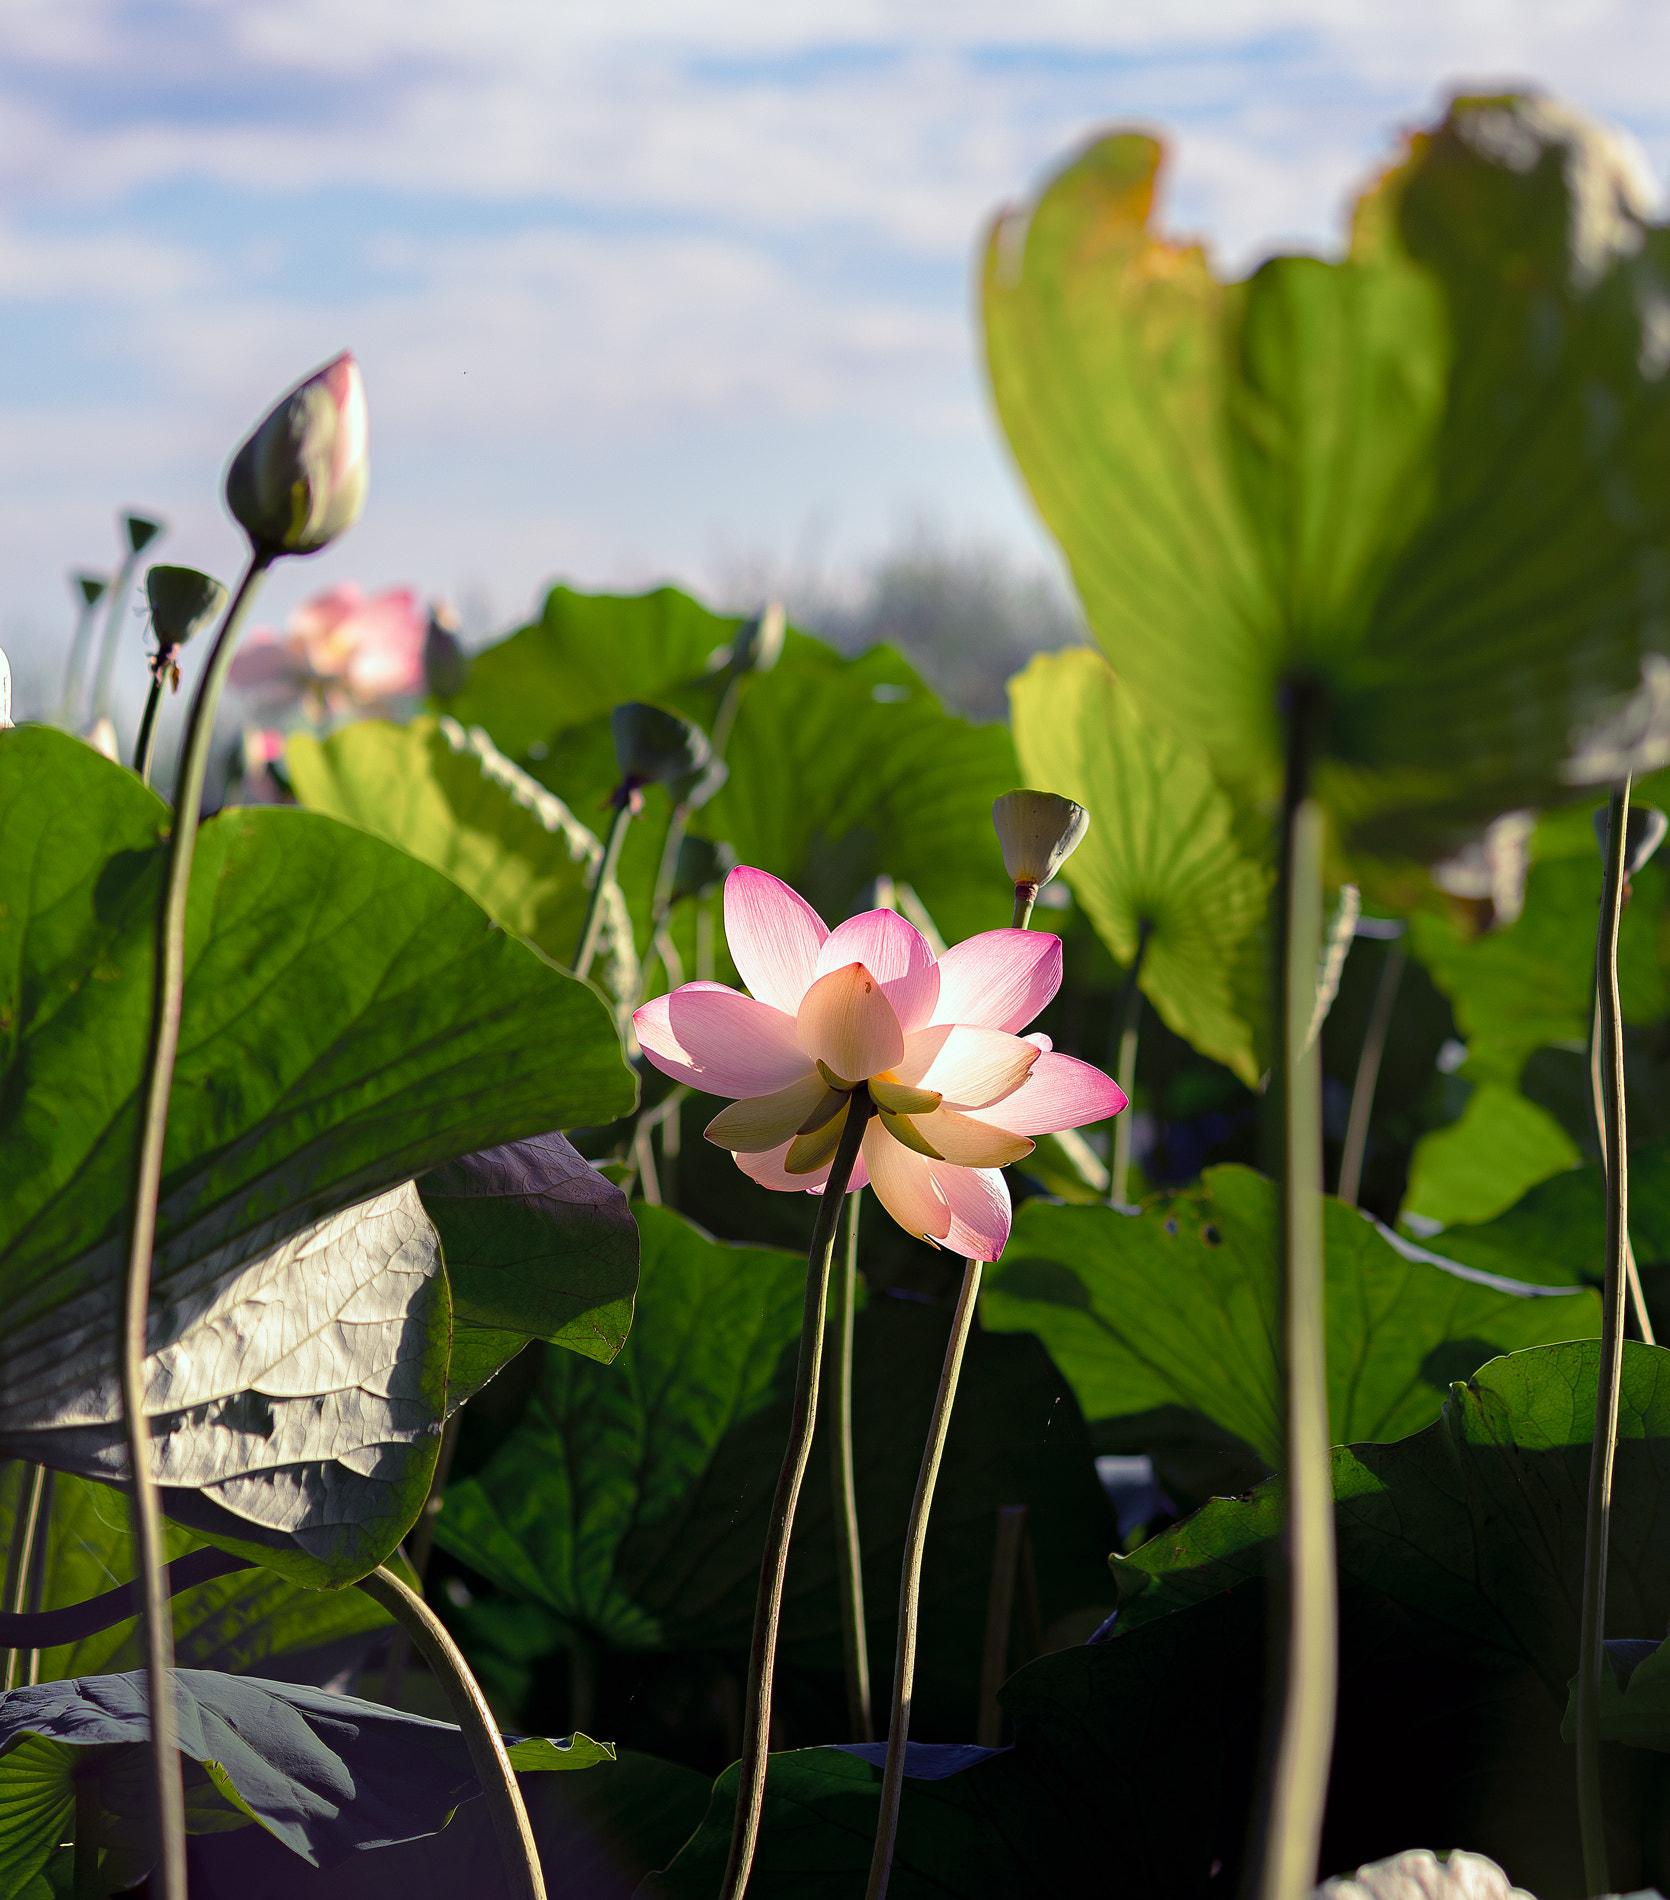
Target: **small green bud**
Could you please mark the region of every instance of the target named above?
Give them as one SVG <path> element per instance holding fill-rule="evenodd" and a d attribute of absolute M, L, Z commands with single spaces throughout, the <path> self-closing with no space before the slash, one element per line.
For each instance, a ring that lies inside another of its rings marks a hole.
<path fill-rule="evenodd" d="M 226 476 L 225 494 L 228 507 L 258 550 L 299 555 L 319 551 L 352 526 L 363 508 L 368 478 L 366 405 L 360 373 L 352 355 L 346 352 L 294 388 L 269 413 L 236 454 Z"/>
<path fill-rule="evenodd" d="M 612 709 L 611 727 L 618 768 L 627 791 L 651 782 L 674 786 L 678 781 L 697 777 L 707 765 L 711 755 L 709 741 L 700 728 L 668 708 L 644 702 L 627 702 Z"/>
<path fill-rule="evenodd" d="M 165 525 L 162 521 L 134 513 L 128 513 L 123 516 L 123 524 L 131 551 L 137 555 L 154 539 L 164 531 Z"/>
<path fill-rule="evenodd" d="M 1670 828 L 1670 818 L 1655 807 L 1630 804 L 1627 816 L 1624 871 L 1626 879 L 1638 873 L 1658 850 Z M 1597 840 L 1604 861 L 1608 841 L 1609 815 L 1607 807 L 1599 807 L 1591 814 Z"/>
<path fill-rule="evenodd" d="M 1001 844 L 1006 870 L 1016 887 L 1041 886 L 1050 880 L 1086 835 L 1090 816 L 1083 806 L 1054 794 L 1030 790 L 1016 790 L 997 799 L 993 807 L 993 821 Z"/>
<path fill-rule="evenodd" d="M 184 644 L 218 616 L 227 601 L 227 588 L 215 578 L 184 566 L 158 565 L 148 569 L 145 584 L 152 625 L 161 647 L 169 650 Z"/>
<path fill-rule="evenodd" d="M 72 586 L 79 595 L 84 607 L 91 608 L 103 597 L 110 584 L 108 577 L 86 571 L 77 571 L 70 576 Z"/>

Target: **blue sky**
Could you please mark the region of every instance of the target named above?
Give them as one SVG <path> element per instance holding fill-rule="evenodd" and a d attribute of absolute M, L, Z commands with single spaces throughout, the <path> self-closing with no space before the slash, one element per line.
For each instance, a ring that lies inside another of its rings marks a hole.
<path fill-rule="evenodd" d="M 1534 79 L 1635 133 L 1660 178 L 1670 156 L 1670 10 L 1642 0 L 1038 0 L 999 6 L 984 0 L 703 0 L 7 0 L 0 30 L 0 630 L 21 669 L 46 663 L 68 619 L 65 570 L 108 560 L 116 507 L 154 507 L 174 524 L 158 555 L 230 574 L 240 551 L 217 498 L 223 461 L 270 399 L 345 343 L 362 358 L 372 410 L 374 487 L 366 520 L 340 548 L 282 571 L 267 594 L 271 617 L 312 589 L 349 577 L 461 596 L 479 622 L 518 618 L 551 578 L 636 587 L 670 575 L 710 594 L 810 568 L 837 580 L 923 519 L 953 541 L 1001 543 L 1027 563 L 1051 559 L 990 425 L 970 312 L 970 266 L 984 221 L 1100 125 L 1135 121 L 1167 131 L 1173 145 L 1169 222 L 1208 236 L 1226 267 L 1242 269 L 1272 248 L 1330 246 L 1352 189 L 1458 80 Z"/>

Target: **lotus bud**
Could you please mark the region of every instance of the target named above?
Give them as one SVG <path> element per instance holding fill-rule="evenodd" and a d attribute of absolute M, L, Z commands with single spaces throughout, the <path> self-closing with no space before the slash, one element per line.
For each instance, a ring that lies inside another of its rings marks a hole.
<path fill-rule="evenodd" d="M 71 584 L 79 596 L 84 609 L 89 609 L 97 604 L 109 587 L 109 577 L 85 571 L 79 571 L 71 575 Z"/>
<path fill-rule="evenodd" d="M 612 709 L 611 728 L 622 787 L 619 797 L 627 797 L 645 783 L 662 783 L 672 787 L 682 780 L 694 780 L 706 768 L 711 756 L 709 741 L 700 728 L 668 708 L 644 702 L 628 702 Z"/>
<path fill-rule="evenodd" d="M 772 601 L 756 616 L 744 622 L 739 628 L 732 645 L 731 666 L 736 673 L 750 671 L 763 673 L 772 669 L 782 652 L 786 635 L 786 611 L 781 601 Z"/>
<path fill-rule="evenodd" d="M 159 664 L 167 664 L 174 650 L 187 642 L 218 616 L 227 601 L 227 589 L 220 581 L 191 568 L 159 564 L 148 569 L 145 584 L 152 625 L 159 643 Z"/>
<path fill-rule="evenodd" d="M 423 655 L 425 682 L 428 693 L 437 698 L 445 699 L 459 692 L 465 684 L 469 670 L 469 658 L 458 635 L 458 617 L 451 604 L 443 600 L 431 601 Z"/>
<path fill-rule="evenodd" d="M 1624 870 L 1626 881 L 1640 871 L 1660 847 L 1670 829 L 1670 818 L 1657 808 L 1630 804 L 1627 817 Z M 1592 815 L 1597 841 L 1604 860 L 1608 844 L 1609 814 L 1607 807 L 1598 807 Z"/>
<path fill-rule="evenodd" d="M 137 555 L 154 539 L 164 531 L 165 525 L 162 521 L 134 513 L 128 513 L 123 516 L 123 524 L 132 554 Z M 90 597 L 90 601 L 97 598 L 96 594 Z"/>
<path fill-rule="evenodd" d="M 999 798 L 993 806 L 993 820 L 1001 845 L 1006 870 L 1017 889 L 1030 885 L 1035 889 L 1051 880 L 1085 836 L 1090 818 L 1084 807 L 1059 795 L 1031 790 L 1016 790 Z"/>
<path fill-rule="evenodd" d="M 12 686 L 9 662 L 3 650 L 0 650 L 0 729 L 10 728 L 13 724 L 12 715 Z"/>
<path fill-rule="evenodd" d="M 297 386 L 277 404 L 238 451 L 228 471 L 225 485 L 226 503 L 258 551 L 301 555 L 321 550 L 355 523 L 363 507 L 368 481 L 366 404 L 359 369 L 351 354 L 346 352 Z"/>

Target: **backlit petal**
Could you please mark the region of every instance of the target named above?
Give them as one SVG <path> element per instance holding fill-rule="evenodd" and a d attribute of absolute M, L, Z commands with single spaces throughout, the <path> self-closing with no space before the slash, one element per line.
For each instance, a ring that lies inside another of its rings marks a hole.
<path fill-rule="evenodd" d="M 634 1016 L 634 1026 L 645 1055 L 662 1071 L 707 1093 L 741 1098 L 771 1094 L 806 1076 L 809 1064 L 791 1016 L 718 983 L 699 980 L 641 1006 Z"/>
<path fill-rule="evenodd" d="M 939 1092 L 951 1108 L 971 1108 L 991 1103 L 1018 1087 L 1043 1054 L 1035 1045 L 1017 1036 L 963 1025 L 935 1025 L 907 1037 L 905 1057 L 894 1068 L 899 1081 Z"/>
<path fill-rule="evenodd" d="M 937 966 L 930 946 L 913 926 L 892 910 L 877 909 L 846 920 L 835 928 L 818 952 L 816 975 L 822 976 L 852 962 L 862 963 L 880 984 L 906 1033 L 932 1021 L 940 987 Z"/>
<path fill-rule="evenodd" d="M 985 932 L 951 947 L 938 961 L 939 993 L 930 1021 L 937 1023 L 959 1023 L 1012 1033 L 1019 1031 L 1051 1001 L 1062 980 L 1062 950 L 1059 938 L 1042 931 L 1003 929 Z"/>
<path fill-rule="evenodd" d="M 789 1175 L 784 1166 L 790 1143 L 785 1144 L 764 1154 L 736 1153 L 734 1159 L 741 1170 L 760 1185 L 776 1191 L 820 1191 L 828 1180 L 828 1166 L 810 1175 Z M 861 1150 L 847 1191 L 854 1191 L 870 1184 L 864 1157 Z"/>
<path fill-rule="evenodd" d="M 905 1042 L 896 1014 L 874 975 L 860 963 L 854 963 L 820 976 L 804 996 L 796 1023 L 804 1058 L 824 1062 L 833 1073 L 850 1084 L 865 1080 L 869 1075 L 896 1067 L 904 1055 Z"/>
<path fill-rule="evenodd" d="M 788 1087 L 769 1094 L 734 1101 L 714 1117 L 704 1132 L 707 1139 L 716 1145 L 733 1151 L 764 1152 L 791 1140 L 807 1118 L 829 1093 L 815 1069 Z"/>
<path fill-rule="evenodd" d="M 930 1113 L 909 1118 L 919 1136 L 926 1140 L 943 1160 L 960 1168 L 998 1169 L 1025 1157 L 1036 1145 L 1027 1138 L 970 1115 L 941 1108 Z"/>
<path fill-rule="evenodd" d="M 1013 1092 L 995 1103 L 970 1111 L 978 1119 L 1016 1134 L 1033 1135 L 1080 1127 L 1109 1118 L 1126 1108 L 1126 1098 L 1116 1083 L 1093 1065 L 1055 1051 L 1041 1054 L 1023 1083 Z"/>
<path fill-rule="evenodd" d="M 814 1129 L 797 1135 L 788 1148 L 783 1164 L 786 1173 L 803 1178 L 812 1174 L 826 1174 L 834 1160 L 843 1132 L 843 1119 L 831 1118 Z"/>
<path fill-rule="evenodd" d="M 949 1206 L 935 1185 L 932 1169 L 936 1164 L 900 1145 L 882 1126 L 878 1117 L 866 1132 L 863 1153 L 876 1194 L 895 1221 L 913 1235 L 938 1240 L 949 1232 L 952 1218 Z"/>
<path fill-rule="evenodd" d="M 999 1258 L 1010 1232 L 1011 1206 L 1005 1178 L 996 1170 L 952 1167 L 943 1163 L 928 1163 L 938 1188 L 946 1199 L 952 1219 L 942 1243 L 947 1250 L 966 1257 L 990 1261 Z"/>
<path fill-rule="evenodd" d="M 820 917 L 793 889 L 773 875 L 740 865 L 731 871 L 724 886 L 724 914 L 727 945 L 742 980 L 754 997 L 794 1016 L 816 973 L 818 951 L 830 933 Z"/>

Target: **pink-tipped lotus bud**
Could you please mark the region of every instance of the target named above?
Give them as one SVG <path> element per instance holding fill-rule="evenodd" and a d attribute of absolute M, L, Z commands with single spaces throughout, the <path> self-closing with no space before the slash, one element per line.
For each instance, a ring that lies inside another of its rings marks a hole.
<path fill-rule="evenodd" d="M 1059 795 L 1031 790 L 1016 790 L 994 801 L 993 820 L 1001 844 L 1006 871 L 1016 886 L 1041 886 L 1053 877 L 1086 834 L 1090 818 L 1085 808 Z"/>
<path fill-rule="evenodd" d="M 362 509 L 368 481 L 366 404 L 359 368 L 346 351 L 295 388 L 277 404 L 238 451 L 227 473 L 225 491 L 229 508 L 258 550 L 301 555 L 321 550 L 355 523 Z"/>

